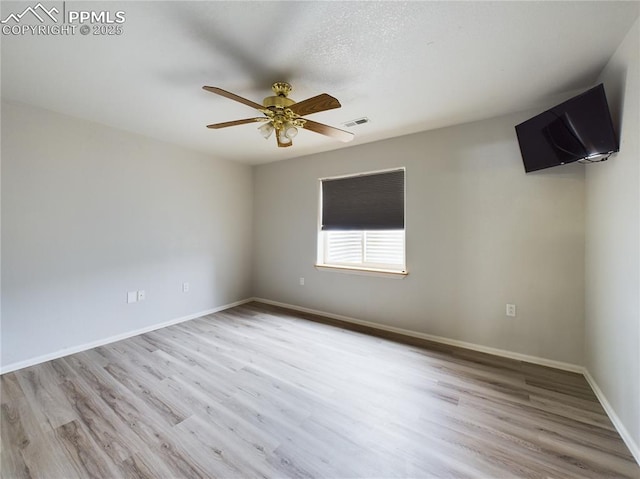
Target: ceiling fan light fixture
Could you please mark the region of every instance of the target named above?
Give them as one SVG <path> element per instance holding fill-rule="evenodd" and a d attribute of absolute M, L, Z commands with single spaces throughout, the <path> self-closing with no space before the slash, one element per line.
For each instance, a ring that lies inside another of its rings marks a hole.
<path fill-rule="evenodd" d="M 274 129 L 273 125 L 269 122 L 262 125 L 262 126 L 258 128 L 260 132 L 265 139 L 269 139 L 274 130 Z"/>
<path fill-rule="evenodd" d="M 287 136 L 286 131 L 285 129 L 279 129 L 277 135 L 278 133 L 279 142 L 283 144 L 288 144 L 292 142 L 292 137 Z"/>
<path fill-rule="evenodd" d="M 289 123 L 285 125 L 284 132 L 284 136 L 289 139 L 293 139 L 297 134 L 298 130 L 293 124 Z"/>

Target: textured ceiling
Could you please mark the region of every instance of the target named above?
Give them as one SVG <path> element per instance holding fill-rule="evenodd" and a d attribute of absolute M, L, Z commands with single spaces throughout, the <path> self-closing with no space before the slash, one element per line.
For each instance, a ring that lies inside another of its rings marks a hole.
<path fill-rule="evenodd" d="M 297 2 L 65 2 L 66 10 L 123 11 L 127 14 L 122 36 L 69 35 L 63 36 L 2 35 L 1 53 L 2 71 L 2 97 L 157 138 L 224 158 L 254 164 L 289 158 L 548 105 L 551 99 L 591 85 L 638 15 L 639 2 Z M 345 144 L 311 132 L 301 131 L 291 148 L 277 149 L 274 140 L 264 141 L 253 123 L 217 131 L 205 129 L 206 124 L 252 117 L 254 109 L 201 90 L 202 85 L 218 86 L 260 103 L 274 81 L 289 81 L 294 87 L 291 97 L 297 101 L 325 92 L 337 97 L 344 107 L 312 116 L 313 120 L 343 128 L 341 123 L 367 115 L 372 123 L 348 129 L 357 135 L 353 143 Z M 2 19 L 32 3 L 0 2 Z M 62 1 L 44 4 L 62 6 Z"/>

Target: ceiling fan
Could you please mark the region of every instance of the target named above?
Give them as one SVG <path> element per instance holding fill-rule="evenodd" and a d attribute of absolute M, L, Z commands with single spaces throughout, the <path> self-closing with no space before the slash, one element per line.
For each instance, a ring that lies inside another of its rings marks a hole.
<path fill-rule="evenodd" d="M 208 86 L 203 86 L 204 90 L 220 95 L 254 108 L 263 114 L 264 116 L 207 125 L 207 128 L 216 129 L 256 122 L 265 122 L 258 130 L 267 140 L 274 131 L 278 147 L 288 147 L 292 145 L 292 139 L 296 136 L 299 127 L 308 130 L 346 142 L 350 141 L 355 137 L 352 133 L 304 118 L 303 117 L 311 114 L 342 107 L 337 99 L 325 93 L 297 102 L 287 97 L 292 89 L 291 84 L 284 82 L 277 82 L 272 85 L 272 89 L 275 94 L 264 99 L 262 105 L 219 88 Z"/>

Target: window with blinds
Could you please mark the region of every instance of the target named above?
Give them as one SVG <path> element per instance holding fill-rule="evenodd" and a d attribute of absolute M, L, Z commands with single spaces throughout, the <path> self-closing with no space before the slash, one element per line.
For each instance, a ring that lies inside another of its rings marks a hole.
<path fill-rule="evenodd" d="M 353 176 L 321 180 L 321 225 L 319 235 L 318 262 L 320 266 L 332 266 L 355 269 L 405 272 L 405 169 L 398 169 L 390 171 L 369 173 Z"/>

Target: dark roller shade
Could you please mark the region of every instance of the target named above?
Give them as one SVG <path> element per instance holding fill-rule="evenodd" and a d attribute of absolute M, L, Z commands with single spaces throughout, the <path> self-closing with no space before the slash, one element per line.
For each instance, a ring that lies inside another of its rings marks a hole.
<path fill-rule="evenodd" d="M 403 169 L 394 171 L 336 179 L 322 180 L 322 230 L 393 230 L 404 229 L 404 207 L 405 173 Z"/>

